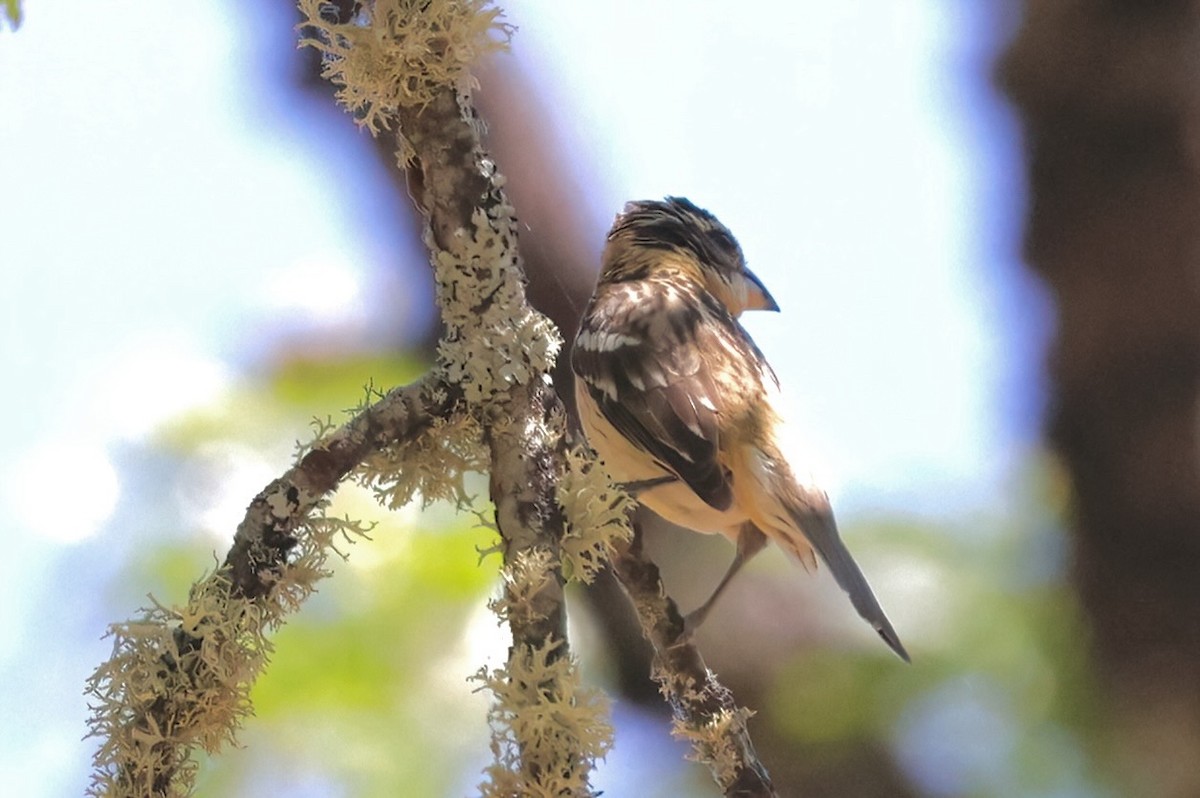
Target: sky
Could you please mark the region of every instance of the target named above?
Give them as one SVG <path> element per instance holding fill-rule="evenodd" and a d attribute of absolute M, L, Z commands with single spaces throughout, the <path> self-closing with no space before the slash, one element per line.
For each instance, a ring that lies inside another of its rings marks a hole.
<path fill-rule="evenodd" d="M 681 194 L 714 211 L 738 235 L 751 267 L 775 295 L 784 312 L 743 318 L 775 367 L 804 434 L 815 446 L 815 464 L 836 497 L 851 507 L 951 513 L 991 500 L 1025 459 L 1037 431 L 1038 373 L 1023 364 L 1035 360 L 1046 327 L 1037 289 L 1020 281 L 1016 253 L 1022 185 L 1015 123 L 987 86 L 987 64 L 1002 27 L 983 12 L 947 2 L 747 4 L 745 13 L 728 14 L 724 3 L 673 4 L 616 0 L 606 4 L 516 3 L 508 7 L 520 30 L 514 46 L 520 54 L 523 39 L 554 67 L 541 77 L 568 137 L 604 177 L 600 206 L 617 210 L 626 199 Z"/>
<path fill-rule="evenodd" d="M 750 3 L 730 15 L 728 3 L 514 0 L 506 9 L 517 30 L 512 51 L 556 110 L 555 124 L 597 180 L 589 204 L 615 212 L 629 199 L 685 194 L 726 221 L 784 312 L 744 319 L 779 374 L 812 460 L 843 515 L 891 513 L 944 517 L 1005 502 L 1036 447 L 1041 400 L 1038 355 L 1049 329 L 1044 296 L 1018 269 L 1020 169 L 1014 120 L 988 87 L 986 64 L 1004 26 L 970 4 L 941 1 Z M 275 336 L 292 329 L 351 329 L 366 342 L 383 331 L 413 334 L 428 318 L 427 296 L 405 292 L 378 264 L 397 255 L 369 234 L 398 209 L 347 195 L 379 188 L 365 135 L 346 138 L 324 114 L 274 98 L 257 40 L 292 36 L 286 15 L 233 13 L 231 3 L 179 0 L 152 12 L 143 2 L 27 2 L 23 27 L 0 32 L 0 260 L 7 287 L 0 295 L 0 365 L 6 380 L 0 410 L 9 421 L 0 459 L 0 526 L 10 556 L 0 560 L 0 717 L 44 709 L 25 726 L 0 728 L 0 781 L 30 796 L 78 794 L 83 680 L 106 651 L 100 643 L 73 650 L 71 640 L 98 639 L 106 621 L 79 608 L 46 614 L 38 603 L 55 594 L 44 580 L 76 568 L 116 568 L 73 560 L 82 541 L 112 540 L 115 553 L 137 500 L 136 486 L 121 483 L 120 454 L 187 409 L 204 406 L 243 380 Z M 272 472 L 272 464 L 242 464 L 229 502 L 240 508 Z M 57 660 L 41 671 L 30 652 Z"/>

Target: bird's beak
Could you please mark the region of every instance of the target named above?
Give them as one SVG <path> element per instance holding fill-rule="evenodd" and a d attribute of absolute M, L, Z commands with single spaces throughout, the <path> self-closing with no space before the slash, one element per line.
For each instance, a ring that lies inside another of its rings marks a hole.
<path fill-rule="evenodd" d="M 758 277 L 748 270 L 740 272 L 746 282 L 747 294 L 745 309 L 754 310 L 779 311 L 779 307 L 769 292 Z"/>

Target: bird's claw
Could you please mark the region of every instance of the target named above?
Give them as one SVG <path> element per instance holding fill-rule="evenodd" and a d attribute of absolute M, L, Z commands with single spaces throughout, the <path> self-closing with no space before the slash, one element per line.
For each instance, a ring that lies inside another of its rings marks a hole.
<path fill-rule="evenodd" d="M 677 481 L 677 477 L 673 475 L 666 475 L 649 479 L 632 481 L 619 483 L 618 486 L 626 493 L 635 498 L 641 493 L 658 486 Z"/>
<path fill-rule="evenodd" d="M 683 621 L 683 629 L 675 641 L 675 645 L 684 645 L 692 642 L 693 637 L 707 615 L 708 606 L 703 606 L 685 615 Z"/>

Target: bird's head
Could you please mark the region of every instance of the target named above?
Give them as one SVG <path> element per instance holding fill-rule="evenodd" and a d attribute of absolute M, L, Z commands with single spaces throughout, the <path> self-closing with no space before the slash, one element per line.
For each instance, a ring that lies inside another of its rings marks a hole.
<path fill-rule="evenodd" d="M 649 200 L 629 202 L 617 217 L 609 233 L 603 259 L 602 279 L 613 281 L 645 279 L 659 272 L 671 271 L 698 282 L 736 317 L 746 310 L 779 310 L 778 306 L 760 280 L 747 269 L 741 248 L 729 229 L 710 213 L 684 198 L 668 197 L 663 201 Z"/>

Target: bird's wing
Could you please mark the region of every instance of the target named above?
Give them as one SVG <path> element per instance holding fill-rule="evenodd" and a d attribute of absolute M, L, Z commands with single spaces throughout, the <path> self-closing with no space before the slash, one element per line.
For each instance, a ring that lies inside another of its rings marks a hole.
<path fill-rule="evenodd" d="M 712 369 L 713 334 L 711 315 L 723 313 L 713 300 L 680 291 L 648 291 L 637 285 L 617 285 L 595 299 L 583 321 L 572 352 L 572 363 L 576 376 L 583 381 L 602 415 L 617 431 L 689 486 L 705 503 L 720 511 L 730 508 L 733 498 L 729 472 L 720 459 L 720 397 Z"/>

